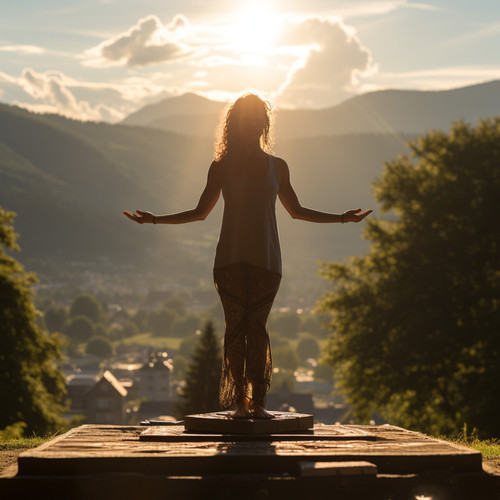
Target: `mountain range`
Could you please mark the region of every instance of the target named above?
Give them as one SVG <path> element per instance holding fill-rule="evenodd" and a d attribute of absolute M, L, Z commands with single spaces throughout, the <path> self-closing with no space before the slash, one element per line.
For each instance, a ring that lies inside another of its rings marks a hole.
<path fill-rule="evenodd" d="M 386 90 L 371 92 L 351 98 L 334 107 L 316 110 L 301 110 L 277 109 L 276 114 L 276 140 L 293 138 L 366 133 L 389 134 L 396 133 L 421 134 L 430 129 L 438 128 L 447 130 L 452 122 L 461 119 L 474 124 L 480 118 L 492 117 L 500 114 L 500 80 L 450 90 L 434 91 Z M 185 94 L 179 97 L 166 99 L 156 104 L 147 106 L 130 115 L 123 120 L 123 124 L 146 126 L 189 135 L 212 135 L 225 108 L 225 103 L 212 101 L 193 94 Z"/>
<path fill-rule="evenodd" d="M 205 222 L 174 226 L 137 225 L 125 218 L 121 212 L 138 208 L 160 213 L 184 210 L 194 207 L 204 186 L 213 148 L 213 128 L 224 105 L 193 95 L 185 95 L 140 109 L 121 124 L 82 122 L 55 115 L 38 115 L 14 106 L 0 105 L 0 206 L 17 213 L 15 228 L 20 234 L 21 260 L 97 261 L 118 263 L 163 272 L 172 280 L 209 280 L 221 213 L 221 201 Z M 430 128 L 448 128 L 450 119 L 464 118 L 470 121 L 500 113 L 500 81 L 437 93 L 396 91 L 377 92 L 353 98 L 336 107 L 323 110 L 278 110 L 275 154 L 286 159 L 290 167 L 292 183 L 303 205 L 322 210 L 341 211 L 358 206 L 377 209 L 370 183 L 382 174 L 384 163 L 408 151 L 405 144 L 434 115 Z M 338 260 L 365 250 L 368 244 L 361 239 L 362 225 L 327 226 L 291 220 L 281 207 L 277 209 L 284 262 L 284 294 L 288 286 L 307 288 L 308 283 L 317 279 L 317 260 Z M 176 129 L 168 131 L 154 125 L 166 120 Z"/>

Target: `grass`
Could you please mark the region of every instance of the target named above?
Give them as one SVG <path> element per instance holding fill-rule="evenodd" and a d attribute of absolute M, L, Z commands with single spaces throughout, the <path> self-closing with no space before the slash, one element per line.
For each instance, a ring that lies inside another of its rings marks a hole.
<path fill-rule="evenodd" d="M 147 346 L 151 346 L 158 349 L 169 349 L 178 350 L 183 338 L 161 337 L 155 336 L 150 333 L 142 333 L 119 341 L 115 341 L 115 344 L 121 343 L 126 345 L 131 344 L 135 344 Z"/>
<path fill-rule="evenodd" d="M 39 446 L 52 438 L 53 436 L 42 437 L 38 436 L 34 436 L 32 437 L 10 438 L 0 438 L 0 450 L 6 450 L 27 449 Z"/>
<path fill-rule="evenodd" d="M 476 429 L 473 430 L 471 434 L 468 434 L 466 425 L 464 425 L 463 431 L 456 436 L 439 436 L 439 438 L 460 445 L 466 446 L 474 449 L 480 452 L 485 459 L 500 458 L 500 439 L 485 439 L 483 440 L 479 439 L 478 434 Z"/>
<path fill-rule="evenodd" d="M 453 443 L 466 446 L 474 449 L 480 452 L 484 458 L 500 458 L 500 440 L 495 439 L 481 440 L 478 438 L 474 438 L 468 437 L 465 439 L 462 437 L 447 438 L 443 438 Z"/>

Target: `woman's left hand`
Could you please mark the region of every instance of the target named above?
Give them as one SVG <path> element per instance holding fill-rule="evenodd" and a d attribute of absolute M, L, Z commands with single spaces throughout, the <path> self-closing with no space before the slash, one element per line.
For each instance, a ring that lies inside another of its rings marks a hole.
<path fill-rule="evenodd" d="M 343 213 L 344 222 L 356 222 L 356 223 L 361 221 L 373 211 L 373 210 L 369 209 L 364 211 L 360 208 L 356 209 L 347 211 Z"/>

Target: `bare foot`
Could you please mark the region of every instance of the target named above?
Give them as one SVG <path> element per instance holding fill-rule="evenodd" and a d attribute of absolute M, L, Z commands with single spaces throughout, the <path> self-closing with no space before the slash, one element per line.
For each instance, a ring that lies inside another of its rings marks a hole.
<path fill-rule="evenodd" d="M 253 404 L 253 414 L 255 418 L 262 419 L 271 419 L 275 417 L 270 413 L 262 406 L 258 404 Z"/>
<path fill-rule="evenodd" d="M 249 399 L 245 397 L 241 402 L 237 404 L 235 410 L 232 412 L 231 416 L 232 418 L 247 419 L 252 418 L 252 413 L 250 409 L 250 403 Z"/>

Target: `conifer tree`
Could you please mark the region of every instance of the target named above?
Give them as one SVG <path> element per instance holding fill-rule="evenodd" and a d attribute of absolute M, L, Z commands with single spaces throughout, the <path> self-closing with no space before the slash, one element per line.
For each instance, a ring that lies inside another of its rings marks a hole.
<path fill-rule="evenodd" d="M 28 435 L 32 434 L 43 435 L 60 429 L 66 421 L 61 416 L 65 408 L 61 403 L 65 391 L 64 376 L 54 363 L 60 356 L 60 344 L 57 336 L 50 336 L 37 325 L 37 313 L 32 300 L 30 286 L 37 280 L 32 273 L 27 273 L 19 262 L 5 253 L 4 248 L 11 250 L 19 250 L 12 224 L 15 214 L 0 207 L 0 429 L 15 424 L 24 423 L 24 432 Z"/>
<path fill-rule="evenodd" d="M 177 416 L 181 418 L 187 414 L 207 412 L 215 411 L 219 409 L 218 399 L 222 360 L 219 343 L 215 335 L 213 325 L 210 320 L 206 324 L 191 359 L 186 376 L 186 384 L 182 394 L 182 399 L 176 409 Z"/>

